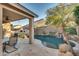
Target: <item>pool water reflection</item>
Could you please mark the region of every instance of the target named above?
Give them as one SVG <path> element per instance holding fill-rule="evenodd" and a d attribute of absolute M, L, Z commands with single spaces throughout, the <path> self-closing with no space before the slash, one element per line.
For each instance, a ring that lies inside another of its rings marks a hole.
<path fill-rule="evenodd" d="M 53 48 L 58 49 L 60 44 L 65 43 L 63 39 L 64 38 L 59 38 L 55 36 L 45 35 L 35 35 L 34 38 L 40 40 L 41 40 L 41 41 L 45 46 Z M 76 45 L 74 43 L 70 42 L 71 46 L 74 47 Z"/>

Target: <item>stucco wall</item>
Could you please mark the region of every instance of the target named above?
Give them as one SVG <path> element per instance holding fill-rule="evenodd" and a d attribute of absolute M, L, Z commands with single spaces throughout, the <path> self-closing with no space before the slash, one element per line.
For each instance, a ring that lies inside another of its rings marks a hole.
<path fill-rule="evenodd" d="M 39 34 L 40 35 L 45 34 L 49 34 L 51 32 L 58 32 L 62 31 L 58 28 L 54 26 L 51 25 L 47 26 L 43 27 L 45 26 L 38 28 L 35 29 L 35 34 Z"/>

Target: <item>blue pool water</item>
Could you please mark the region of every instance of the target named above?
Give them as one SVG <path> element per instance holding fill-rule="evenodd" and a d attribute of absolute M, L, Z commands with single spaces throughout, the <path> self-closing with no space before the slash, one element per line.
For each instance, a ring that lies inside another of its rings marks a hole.
<path fill-rule="evenodd" d="M 60 44 L 64 43 L 64 42 L 63 38 L 59 38 L 55 36 L 45 35 L 35 35 L 34 38 L 40 40 L 41 40 L 42 43 L 46 42 L 48 44 L 53 47 L 53 48 L 58 49 Z M 75 44 L 71 43 L 72 46 L 75 46 L 73 45 Z"/>

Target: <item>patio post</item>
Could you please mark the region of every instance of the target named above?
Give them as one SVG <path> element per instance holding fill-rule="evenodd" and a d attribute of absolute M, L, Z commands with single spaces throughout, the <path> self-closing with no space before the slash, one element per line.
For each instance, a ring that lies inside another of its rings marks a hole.
<path fill-rule="evenodd" d="M 33 25 L 34 19 L 32 18 L 30 19 L 29 20 L 29 44 L 32 44 L 33 43 L 34 35 L 34 30 Z"/>
<path fill-rule="evenodd" d="M 0 5 L 0 55 L 1 57 L 3 53 L 2 48 L 2 26 L 3 14 L 3 9 Z"/>

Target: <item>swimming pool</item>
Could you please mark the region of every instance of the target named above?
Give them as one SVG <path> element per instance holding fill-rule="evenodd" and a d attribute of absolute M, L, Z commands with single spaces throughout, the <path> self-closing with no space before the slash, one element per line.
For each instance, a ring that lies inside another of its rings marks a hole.
<path fill-rule="evenodd" d="M 53 48 L 58 49 L 60 44 L 64 43 L 64 42 L 63 38 L 59 38 L 55 36 L 45 35 L 34 35 L 34 38 L 40 40 L 44 45 L 44 43 L 48 45 L 46 46 L 49 46 Z M 74 43 L 70 42 L 72 47 L 74 47 Z"/>

